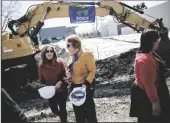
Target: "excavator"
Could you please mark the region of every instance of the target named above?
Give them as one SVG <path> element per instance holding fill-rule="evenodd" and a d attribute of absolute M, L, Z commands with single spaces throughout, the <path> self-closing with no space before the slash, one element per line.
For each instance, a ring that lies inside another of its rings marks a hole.
<path fill-rule="evenodd" d="M 157 30 L 161 37 L 161 41 L 158 48 L 157 53 L 166 61 L 170 62 L 170 41 L 168 35 L 168 29 L 164 26 L 163 22 L 163 18 L 159 18 L 152 22 L 149 21 L 140 15 L 144 14 L 143 10 L 139 10 L 128 5 L 122 2 L 114 0 L 110 0 L 106 1 L 102 1 L 94 2 L 71 2 L 53 1 L 49 1 L 34 5 L 30 6 L 24 16 L 16 20 L 12 20 L 8 22 L 8 27 L 11 31 L 11 33 L 7 32 L 2 32 L 2 50 L 1 54 L 2 58 L 2 67 L 4 72 L 6 69 L 16 65 L 23 64 L 28 64 L 32 71 L 36 71 L 37 67 L 34 56 L 41 51 L 40 50 L 38 42 L 37 35 L 43 26 L 45 20 L 53 18 L 58 18 L 69 17 L 69 7 L 72 6 L 83 8 L 85 8 L 88 6 L 95 6 L 96 16 L 104 17 L 109 15 L 116 19 L 118 23 L 121 23 L 129 27 L 138 32 L 146 31 L 144 30 L 149 29 Z"/>

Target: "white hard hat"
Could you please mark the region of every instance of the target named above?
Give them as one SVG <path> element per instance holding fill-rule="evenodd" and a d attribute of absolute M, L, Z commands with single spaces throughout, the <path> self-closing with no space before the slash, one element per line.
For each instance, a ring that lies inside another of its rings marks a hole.
<path fill-rule="evenodd" d="M 44 87 L 43 87 L 39 89 L 38 90 L 39 93 L 41 97 L 46 98 L 44 99 L 49 99 L 53 97 L 54 96 L 56 91 L 55 86 L 46 86 Z"/>
<path fill-rule="evenodd" d="M 77 87 L 75 88 L 74 88 L 70 94 L 69 98 L 73 105 L 77 106 L 81 106 L 83 103 L 84 105 L 84 103 L 86 99 L 86 88 L 84 87 Z"/>

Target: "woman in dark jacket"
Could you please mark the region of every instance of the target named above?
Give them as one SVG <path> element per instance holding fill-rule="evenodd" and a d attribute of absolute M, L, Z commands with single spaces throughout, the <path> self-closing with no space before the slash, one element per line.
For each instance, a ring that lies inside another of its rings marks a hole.
<path fill-rule="evenodd" d="M 154 122 L 159 121 L 157 122 L 169 121 L 170 119 L 170 98 L 168 88 L 166 84 L 165 78 L 164 76 L 165 68 L 165 64 L 164 62 L 159 55 L 154 52 L 157 48 L 159 44 L 160 39 L 159 35 L 157 31 L 147 31 L 143 33 L 142 33 L 140 41 L 140 46 L 136 55 L 134 67 L 135 75 L 135 82 L 132 87 L 131 92 L 131 102 L 130 113 L 130 117 L 136 117 L 138 118 L 138 122 Z"/>
<path fill-rule="evenodd" d="M 57 61 L 57 56 L 55 51 L 53 47 L 51 46 L 45 46 L 41 53 L 41 56 L 42 60 L 40 63 L 39 68 L 38 66 L 39 79 L 42 84 L 51 85 L 56 85 L 56 92 L 54 96 L 55 97 L 50 98 L 49 101 L 50 107 L 52 111 L 55 115 L 59 115 L 60 118 L 62 122 L 67 122 L 67 118 L 66 103 L 68 93 L 67 92 L 67 85 L 68 85 L 66 81 L 64 81 L 64 77 L 66 77 L 64 65 L 61 61 Z M 58 108 L 59 105 L 59 110 Z"/>

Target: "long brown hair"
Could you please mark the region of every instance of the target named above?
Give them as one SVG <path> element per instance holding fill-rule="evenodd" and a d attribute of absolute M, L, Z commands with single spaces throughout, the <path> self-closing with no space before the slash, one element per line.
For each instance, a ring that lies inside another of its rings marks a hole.
<path fill-rule="evenodd" d="M 138 50 L 139 52 L 146 53 L 150 53 L 148 52 L 152 51 L 154 44 L 155 41 L 156 43 L 156 40 L 160 38 L 160 36 L 158 32 L 154 30 L 149 30 L 147 31 L 142 33 L 141 37 L 140 38 L 140 46 Z"/>
<path fill-rule="evenodd" d="M 57 55 L 56 51 L 53 46 L 49 45 L 47 45 L 42 49 L 41 54 L 41 58 L 40 65 L 45 64 L 47 63 L 48 59 L 47 59 L 45 54 L 46 54 L 48 46 L 49 47 L 51 47 L 53 51 L 53 56 L 52 60 L 57 60 Z"/>

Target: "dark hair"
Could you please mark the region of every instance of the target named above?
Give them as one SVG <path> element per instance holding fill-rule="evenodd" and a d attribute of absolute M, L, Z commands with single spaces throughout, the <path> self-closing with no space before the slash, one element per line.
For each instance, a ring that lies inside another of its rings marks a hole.
<path fill-rule="evenodd" d="M 57 60 L 57 55 L 55 49 L 51 46 L 48 45 L 44 47 L 41 52 L 41 60 L 40 64 L 46 64 L 48 60 L 49 59 L 47 59 L 45 54 L 46 54 L 48 46 L 49 47 L 51 47 L 53 51 L 53 59 Z"/>
<path fill-rule="evenodd" d="M 80 48 L 81 46 L 81 42 L 80 38 L 76 35 L 74 34 L 72 34 L 68 36 L 66 40 L 68 41 L 66 42 L 71 42 L 73 46 L 73 48 Z"/>
<path fill-rule="evenodd" d="M 156 40 L 160 38 L 159 33 L 157 31 L 151 30 L 149 31 L 144 32 L 141 34 L 140 41 L 140 48 L 139 46 L 138 52 L 145 53 L 150 53 L 148 52 L 152 51 L 154 43 L 155 41 L 156 43 Z"/>

